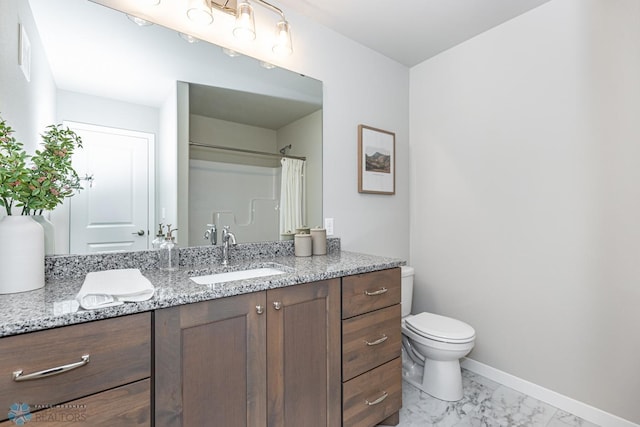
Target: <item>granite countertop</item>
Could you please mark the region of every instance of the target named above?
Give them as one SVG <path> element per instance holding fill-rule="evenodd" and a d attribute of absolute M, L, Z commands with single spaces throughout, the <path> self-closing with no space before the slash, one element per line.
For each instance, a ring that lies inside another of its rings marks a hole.
<path fill-rule="evenodd" d="M 156 268 L 146 269 L 141 268 L 143 274 L 152 282 L 156 290 L 154 297 L 149 300 L 93 310 L 71 312 L 69 301 L 74 300 L 83 282 L 85 273 L 69 277 L 49 277 L 43 289 L 16 294 L 0 295 L 0 337 L 7 336 L 113 317 L 247 293 L 397 267 L 404 264 L 403 260 L 337 250 L 323 256 L 299 257 L 288 255 L 237 260 L 224 267 L 211 262 L 181 266 L 179 270 L 174 272 L 163 271 Z M 189 277 L 228 271 L 233 271 L 262 267 L 273 267 L 285 270 L 285 274 L 210 285 L 195 284 Z M 132 268 L 128 264 L 108 268 Z"/>

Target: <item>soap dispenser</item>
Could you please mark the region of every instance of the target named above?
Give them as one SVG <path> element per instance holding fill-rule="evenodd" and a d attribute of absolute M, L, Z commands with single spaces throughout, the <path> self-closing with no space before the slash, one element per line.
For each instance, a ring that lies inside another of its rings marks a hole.
<path fill-rule="evenodd" d="M 156 235 L 156 236 L 152 242 L 152 248 L 155 249 L 159 249 L 162 243 L 164 242 L 165 238 L 163 230 L 163 225 L 161 222 L 159 225 L 159 229 Z"/>
<path fill-rule="evenodd" d="M 170 223 L 167 227 L 167 232 L 163 242 L 159 248 L 159 266 L 162 270 L 171 271 L 177 271 L 179 264 L 179 252 L 177 244 L 175 243 L 175 239 L 172 235 L 172 232 L 178 229 L 171 229 Z"/>

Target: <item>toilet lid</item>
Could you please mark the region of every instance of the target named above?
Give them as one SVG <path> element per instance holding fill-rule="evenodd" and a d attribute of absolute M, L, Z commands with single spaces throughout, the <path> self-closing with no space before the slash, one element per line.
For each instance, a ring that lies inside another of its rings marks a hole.
<path fill-rule="evenodd" d="M 475 331 L 470 325 L 458 320 L 436 314 L 424 312 L 406 319 L 405 323 L 408 328 L 415 333 L 424 337 L 438 341 L 456 343 L 465 343 L 471 341 L 475 338 Z"/>

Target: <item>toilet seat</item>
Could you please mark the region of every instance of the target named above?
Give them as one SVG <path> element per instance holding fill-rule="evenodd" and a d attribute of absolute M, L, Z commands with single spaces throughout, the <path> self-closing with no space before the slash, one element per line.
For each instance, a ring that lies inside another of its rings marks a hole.
<path fill-rule="evenodd" d="M 475 330 L 469 325 L 461 321 L 447 317 L 431 313 L 424 312 L 413 316 L 408 316 L 405 320 L 405 324 L 407 328 L 418 335 L 432 340 L 449 343 L 467 343 L 475 340 Z"/>

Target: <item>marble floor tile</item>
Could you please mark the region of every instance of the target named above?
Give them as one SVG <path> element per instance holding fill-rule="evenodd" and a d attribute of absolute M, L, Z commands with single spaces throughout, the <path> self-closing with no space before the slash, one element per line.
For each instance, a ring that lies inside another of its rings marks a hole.
<path fill-rule="evenodd" d="M 574 415 L 559 409 L 546 427 L 600 427 L 595 424 L 584 420 Z"/>
<path fill-rule="evenodd" d="M 471 425 L 486 425 L 481 422 L 487 423 L 489 419 L 492 425 L 497 425 L 507 427 L 545 427 L 553 417 L 557 409 L 550 405 L 535 399 L 531 397 L 504 386 L 500 386 L 495 390 L 490 399 L 485 400 L 476 407 L 473 414 L 471 414 Z"/>
<path fill-rule="evenodd" d="M 400 427 L 598 427 L 598 426 L 557 408 L 471 372 L 463 369 L 463 399 L 457 402 L 447 402 L 436 399 L 403 380 L 403 407 L 400 412 Z"/>
<path fill-rule="evenodd" d="M 457 402 L 447 402 L 435 398 L 403 381 L 403 408 L 401 412 L 401 425 L 405 426 L 403 419 L 407 422 L 406 426 L 417 425 L 432 427 L 452 427 L 468 416 L 477 407 L 483 402 L 491 397 L 492 393 L 500 385 L 485 378 L 463 371 L 463 399 Z"/>

